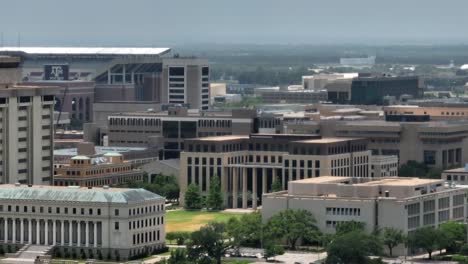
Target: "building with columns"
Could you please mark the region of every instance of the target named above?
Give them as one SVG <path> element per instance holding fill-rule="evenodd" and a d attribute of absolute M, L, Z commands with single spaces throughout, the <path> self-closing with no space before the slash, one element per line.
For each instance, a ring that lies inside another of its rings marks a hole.
<path fill-rule="evenodd" d="M 371 232 L 378 228 L 391 227 L 401 230 L 406 234 L 410 234 L 420 227 L 436 227 L 440 224 L 450 221 L 464 222 L 466 218 L 466 188 L 453 187 L 444 183 L 442 179 L 424 179 L 403 177 L 377 178 L 357 178 L 324 176 L 318 178 L 306 179 L 289 182 L 289 189 L 285 191 L 271 193 L 263 195 L 262 220 L 266 221 L 274 215 L 286 209 L 307 210 L 311 212 L 317 221 L 317 226 L 323 233 L 335 233 L 337 224 L 348 221 L 354 221 L 364 223 L 366 231 Z M 398 255 L 403 255 L 405 250 L 404 245 L 400 245 L 392 252 Z"/>
<path fill-rule="evenodd" d="M 187 139 L 184 143 L 184 150 L 180 156 L 180 176 L 181 200 L 183 204 L 185 192 L 188 186 L 193 183 L 199 186 L 201 192 L 208 192 L 210 183 L 211 177 L 220 177 L 221 187 L 224 194 L 225 208 L 257 208 L 262 202 L 262 195 L 271 191 L 274 182 L 280 181 L 282 189 L 286 189 L 289 181 L 326 175 L 339 176 L 370 177 L 369 158 L 371 154 L 367 147 L 367 139 L 341 138 L 322 138 L 316 135 L 266 134 L 252 134 L 244 136 L 222 136 Z"/>
<path fill-rule="evenodd" d="M 80 256 L 126 260 L 133 256 L 163 247 L 165 243 L 165 232 L 164 223 L 165 219 L 164 198 L 143 189 L 99 188 L 68 187 L 25 185 L 16 184 L 14 185 L 0 185 L 0 241 L 5 244 L 20 245 L 28 244 L 35 245 L 46 245 L 61 251 L 63 255 Z"/>

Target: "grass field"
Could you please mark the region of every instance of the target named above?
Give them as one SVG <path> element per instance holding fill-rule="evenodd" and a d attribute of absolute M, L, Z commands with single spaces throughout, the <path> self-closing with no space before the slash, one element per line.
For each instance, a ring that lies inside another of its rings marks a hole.
<path fill-rule="evenodd" d="M 210 222 L 226 222 L 232 217 L 239 217 L 243 214 L 239 213 L 211 212 L 203 211 L 190 211 L 179 210 L 175 211 L 170 211 L 166 212 L 166 232 L 185 231 L 191 232 L 196 230 Z"/>

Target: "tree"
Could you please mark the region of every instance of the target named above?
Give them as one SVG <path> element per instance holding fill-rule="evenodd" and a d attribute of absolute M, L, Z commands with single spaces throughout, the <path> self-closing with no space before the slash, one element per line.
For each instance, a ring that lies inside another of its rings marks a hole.
<path fill-rule="evenodd" d="M 465 244 L 466 238 L 466 226 L 462 223 L 451 221 L 439 225 L 440 234 L 443 238 L 439 240 L 439 247 L 444 248 L 449 252 L 452 253 L 458 252 L 463 244 Z"/>
<path fill-rule="evenodd" d="M 308 238 L 306 239 L 312 240 L 318 237 L 319 231 L 316 225 L 316 220 L 310 212 L 306 210 L 296 210 L 286 209 L 288 210 L 282 211 L 270 218 L 266 225 L 265 232 L 266 239 L 279 238 L 285 239 L 288 245 L 291 249 L 295 249 L 297 242 L 301 239 Z"/>
<path fill-rule="evenodd" d="M 224 203 L 223 194 L 221 190 L 221 186 L 219 178 L 216 174 L 211 178 L 209 191 L 206 203 L 207 208 L 209 208 L 213 210 L 222 210 L 224 207 Z"/>
<path fill-rule="evenodd" d="M 210 263 L 213 259 L 216 264 L 221 264 L 221 259 L 224 254 L 232 247 L 231 243 L 225 233 L 225 223 L 209 223 L 207 226 L 201 227 L 199 231 L 196 231 L 191 234 L 191 239 L 187 246 L 188 259 L 193 262 L 202 263 Z"/>
<path fill-rule="evenodd" d="M 336 235 L 338 236 L 347 233 L 355 231 L 364 231 L 365 227 L 365 223 L 361 222 L 353 221 L 346 221 L 342 222 L 339 222 L 336 227 Z"/>
<path fill-rule="evenodd" d="M 412 236 L 411 239 L 413 245 L 424 250 L 428 253 L 429 257 L 429 259 L 432 259 L 432 252 L 438 248 L 439 231 L 431 227 L 422 227 L 424 228 L 417 229 Z"/>
<path fill-rule="evenodd" d="M 185 194 L 185 208 L 188 209 L 200 209 L 203 207 L 201 194 L 198 186 L 197 185 L 193 183 L 189 185 Z"/>
<path fill-rule="evenodd" d="M 397 246 L 405 241 L 405 237 L 402 230 L 397 229 L 389 227 L 385 227 L 383 230 L 383 235 L 382 233 L 383 239 L 383 244 L 387 246 L 389 250 L 390 257 L 393 257 L 393 248 Z"/>
<path fill-rule="evenodd" d="M 226 227 L 227 234 L 231 237 L 233 242 L 233 246 L 238 247 L 244 246 L 245 247 L 256 247 L 260 246 L 261 242 L 263 225 L 262 222 L 261 214 L 257 212 L 249 214 L 245 214 L 240 217 L 233 217 L 228 220 Z"/>
<path fill-rule="evenodd" d="M 178 246 L 179 245 L 183 245 L 186 240 L 190 238 L 190 233 L 188 232 L 170 232 L 166 234 L 166 240 L 172 241 L 175 240 Z"/>
<path fill-rule="evenodd" d="M 176 250 L 171 251 L 170 256 L 170 257 L 167 262 L 167 264 L 187 264 L 189 263 L 187 259 L 187 253 L 185 249 L 181 248 L 177 248 Z"/>
<path fill-rule="evenodd" d="M 275 180 L 272 185 L 271 188 L 272 188 L 272 192 L 278 192 L 282 190 L 282 184 L 281 184 L 279 176 L 276 176 Z"/>
<path fill-rule="evenodd" d="M 264 254 L 265 259 L 267 262 L 269 258 L 284 254 L 284 248 L 281 246 L 274 243 L 267 243 L 265 247 Z"/>
<path fill-rule="evenodd" d="M 382 246 L 379 239 L 377 240 L 372 236 L 360 230 L 353 230 L 353 231 L 338 235 L 327 247 L 327 256 L 326 264 L 358 264 L 375 263 L 367 256 L 374 255 L 380 255 L 382 251 Z"/>

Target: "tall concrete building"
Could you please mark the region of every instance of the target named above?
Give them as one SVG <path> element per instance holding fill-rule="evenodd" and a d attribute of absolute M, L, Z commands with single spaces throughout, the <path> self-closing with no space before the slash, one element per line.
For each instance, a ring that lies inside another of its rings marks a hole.
<path fill-rule="evenodd" d="M 16 58 L 0 57 L 0 64 L 0 106 L 0 183 L 12 183 L 49 184 L 52 182 L 53 168 L 53 117 L 54 95 L 58 92 L 58 88 L 27 86 L 18 86 L 14 77 L 18 77 L 20 59 Z"/>
<path fill-rule="evenodd" d="M 200 109 L 204 110 L 208 109 L 210 100 L 209 93 L 209 68 L 207 59 L 187 58 L 166 58 L 163 60 L 162 83 L 163 89 L 161 90 L 162 94 L 161 101 L 171 104 L 188 104 L 193 109 Z"/>

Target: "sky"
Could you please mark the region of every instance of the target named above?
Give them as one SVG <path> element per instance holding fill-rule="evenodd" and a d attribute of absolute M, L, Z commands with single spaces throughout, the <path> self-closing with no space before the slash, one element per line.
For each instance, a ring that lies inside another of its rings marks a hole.
<path fill-rule="evenodd" d="M 163 46 L 203 44 L 360 44 L 372 45 L 401 44 L 455 44 L 468 43 L 468 0 L 267 0 L 71 0 L 0 0 L 0 32 L 5 46 L 38 46 Z"/>

